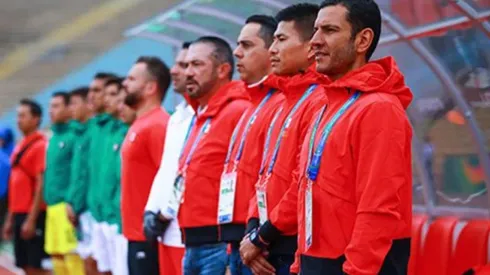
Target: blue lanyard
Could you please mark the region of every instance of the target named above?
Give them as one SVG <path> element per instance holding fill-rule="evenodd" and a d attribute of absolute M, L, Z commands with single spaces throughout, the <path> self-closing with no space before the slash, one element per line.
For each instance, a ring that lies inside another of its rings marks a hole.
<path fill-rule="evenodd" d="M 271 174 L 272 171 L 276 161 L 284 133 L 289 127 L 293 116 L 302 104 L 313 92 L 316 88 L 317 86 L 318 85 L 314 84 L 309 87 L 309 88 L 302 96 L 299 101 L 295 104 L 292 110 L 291 110 L 282 126 L 278 137 L 275 145 L 271 160 L 271 162 L 267 171 L 267 174 Z"/>
<path fill-rule="evenodd" d="M 262 159 L 261 166 L 259 171 L 259 175 L 262 175 L 264 171 L 265 167 L 266 160 L 270 142 L 272 131 L 277 120 L 283 110 L 282 106 L 276 113 L 272 120 L 267 132 L 267 134 L 264 145 Z"/>
<path fill-rule="evenodd" d="M 251 126 L 255 121 L 258 114 L 265 104 L 271 97 L 273 94 L 275 90 L 271 89 L 268 93 L 263 99 L 255 110 L 254 112 L 247 123 L 243 133 L 242 134 L 235 161 L 238 162 L 241 158 L 243 151 L 245 141 Z M 235 134 L 233 137 L 232 135 L 232 141 L 230 142 L 230 146 L 229 148 L 227 157 L 224 164 L 228 164 L 230 159 L 232 150 L 235 142 L 236 136 Z M 235 130 L 239 128 L 242 124 L 240 123 Z"/>
<path fill-rule="evenodd" d="M 190 124 L 187 130 L 185 138 L 181 150 L 179 159 L 181 158 L 185 147 L 187 142 L 190 135 L 190 133 L 195 123 L 196 119 L 196 115 L 193 115 L 193 116 L 191 120 Z"/>
<path fill-rule="evenodd" d="M 311 181 L 316 181 L 318 176 L 321 159 L 325 146 L 326 142 L 328 138 L 331 133 L 334 126 L 339 119 L 353 104 L 360 96 L 360 92 L 358 90 L 353 96 L 348 99 L 340 109 L 336 112 L 328 123 L 325 127 L 321 135 L 320 140 L 314 153 L 313 152 L 314 142 L 316 137 L 316 133 L 322 116 L 325 109 L 325 106 L 318 116 L 313 129 L 312 134 L 310 138 L 309 149 L 308 155 L 309 161 L 308 167 L 306 172 L 308 177 Z"/>
<path fill-rule="evenodd" d="M 205 122 L 201 128 L 199 133 L 194 142 L 187 156 L 185 163 L 186 166 L 189 165 L 191 159 L 193 154 L 197 147 L 202 137 L 208 129 L 211 122 L 211 118 L 208 118 Z"/>

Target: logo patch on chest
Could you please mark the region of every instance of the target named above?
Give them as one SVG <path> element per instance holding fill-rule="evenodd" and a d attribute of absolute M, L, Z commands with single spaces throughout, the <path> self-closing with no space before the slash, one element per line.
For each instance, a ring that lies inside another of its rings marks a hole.
<path fill-rule="evenodd" d="M 129 136 L 129 140 L 130 142 L 134 142 L 136 138 L 137 134 L 135 132 L 131 132 Z"/>

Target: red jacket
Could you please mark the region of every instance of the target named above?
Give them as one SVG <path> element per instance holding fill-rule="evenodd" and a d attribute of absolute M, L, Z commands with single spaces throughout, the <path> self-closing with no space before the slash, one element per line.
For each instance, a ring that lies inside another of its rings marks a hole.
<path fill-rule="evenodd" d="M 232 149 L 230 161 L 226 171 L 229 173 L 233 171 L 234 167 L 234 161 L 236 158 L 245 129 L 254 112 L 269 92 L 273 90 L 274 92 L 270 98 L 265 102 L 263 106 L 256 115 L 256 117 L 250 126 L 248 132 L 245 137 L 240 161 L 237 164 L 237 180 L 235 202 L 233 221 L 234 224 L 241 224 L 245 227 L 250 200 L 255 196 L 255 184 L 257 183 L 259 170 L 263 152 L 263 144 L 269 124 L 277 110 L 283 102 L 284 96 L 278 89 L 280 79 L 274 75 L 269 75 L 265 81 L 257 86 L 251 87 L 245 87 L 251 98 L 252 105 L 246 111 L 241 119 L 243 122 L 236 126 L 239 127 L 236 140 Z M 241 241 L 242 237 L 235 241 Z"/>
<path fill-rule="evenodd" d="M 202 137 L 193 154 L 186 172 L 183 199 L 178 215 L 179 223 L 183 233 L 184 243 L 188 245 L 198 245 L 204 243 L 220 242 L 222 238 L 239 233 L 243 234 L 244 226 L 240 227 L 242 231 L 230 224 L 218 226 L 217 220 L 220 180 L 223 169 L 223 164 L 226 156 L 231 135 L 242 114 L 250 105 L 249 97 L 246 92 L 242 82 L 232 82 L 220 88 L 210 100 L 204 113 L 198 115 L 182 154 L 179 164 L 179 170 L 183 169 L 186 158 L 198 135 L 206 121 L 211 118 L 210 126 Z M 197 103 L 191 102 L 192 107 L 197 110 Z"/>
<path fill-rule="evenodd" d="M 300 156 L 299 173 L 299 190 L 297 211 L 299 232 L 298 239 L 298 250 L 301 255 L 301 274 L 315 274 L 319 267 L 330 266 L 330 269 L 319 269 L 322 274 L 342 274 L 342 270 L 349 275 L 395 274 L 406 274 L 410 247 L 412 207 L 412 190 L 411 151 L 412 128 L 405 112 L 412 99 L 412 95 L 393 59 L 389 57 L 370 63 L 334 82 L 324 86 L 328 99 L 327 108 L 320 122 L 315 141 L 315 147 L 324 128 L 331 118 L 355 91 L 361 91 L 359 99 L 345 112 L 334 126 L 326 144 L 319 168 L 318 178 L 312 185 L 312 245 L 306 250 L 305 239 L 305 195 L 307 186 L 306 169 L 311 131 L 306 135 Z M 290 208 L 281 213 L 296 212 Z"/>
<path fill-rule="evenodd" d="M 259 233 L 264 240 L 272 243 L 270 249 L 271 253 L 289 254 L 293 254 L 296 249 L 297 243 L 296 239 L 297 229 L 296 223 L 297 219 L 296 215 L 284 216 L 279 223 L 270 225 L 270 219 L 273 218 L 272 214 L 275 207 L 289 188 L 291 184 L 292 173 L 298 165 L 298 156 L 301 146 L 314 114 L 324 105 L 326 101 L 325 92 L 321 86 L 317 86 L 312 93 L 300 106 L 291 118 L 290 125 L 284 134 L 280 145 L 276 161 L 271 174 L 266 184 L 267 209 L 269 221 L 264 224 Z M 306 72 L 290 78 L 287 83 L 282 89 L 286 99 L 283 105 L 283 111 L 274 126 L 269 146 L 265 172 L 262 175 L 259 184 L 263 184 L 265 180 L 268 168 L 271 162 L 273 152 L 281 129 L 291 111 L 306 91 L 313 85 L 318 83 L 319 76 L 312 65 Z M 252 209 L 251 218 L 258 217 L 257 202 L 256 197 L 251 203 Z M 287 228 L 279 233 L 283 236 L 279 236 L 277 228 Z M 250 219 L 250 223 L 254 223 L 254 219 Z"/>

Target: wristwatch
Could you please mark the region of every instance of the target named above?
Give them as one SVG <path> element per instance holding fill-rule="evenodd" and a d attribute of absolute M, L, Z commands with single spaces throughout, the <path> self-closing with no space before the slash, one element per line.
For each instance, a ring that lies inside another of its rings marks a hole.
<path fill-rule="evenodd" d="M 249 235 L 249 239 L 251 242 L 253 244 L 262 250 L 266 250 L 268 248 L 269 244 L 263 241 L 259 234 L 259 230 L 257 229 L 255 229 L 251 231 Z"/>

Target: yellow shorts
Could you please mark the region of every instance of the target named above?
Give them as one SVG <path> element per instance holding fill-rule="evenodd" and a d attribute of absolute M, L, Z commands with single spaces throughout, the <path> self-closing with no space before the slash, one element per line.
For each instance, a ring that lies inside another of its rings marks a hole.
<path fill-rule="evenodd" d="M 55 205 L 48 206 L 46 214 L 45 244 L 45 251 L 50 255 L 63 255 L 74 252 L 78 244 L 76 230 L 67 217 L 66 207 L 66 203 L 59 203 Z"/>

